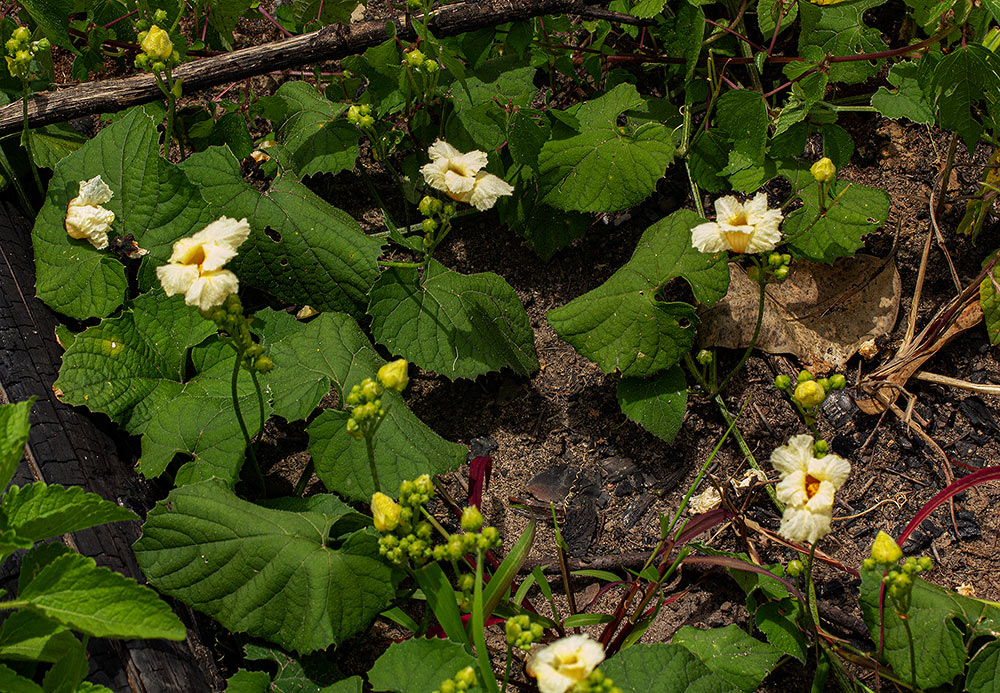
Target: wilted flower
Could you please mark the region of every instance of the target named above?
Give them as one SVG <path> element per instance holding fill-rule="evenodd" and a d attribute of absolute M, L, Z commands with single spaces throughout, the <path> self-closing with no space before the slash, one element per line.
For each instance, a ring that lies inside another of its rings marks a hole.
<path fill-rule="evenodd" d="M 762 192 L 758 192 L 756 196 L 744 204 L 739 202 L 732 196 L 725 196 L 716 200 L 715 205 L 717 220 L 698 225 L 692 231 L 692 245 L 701 252 L 710 253 L 728 250 L 738 253 L 759 253 L 773 250 L 782 238 L 779 226 L 783 217 L 780 209 L 767 209 L 767 196 Z"/>
<path fill-rule="evenodd" d="M 814 543 L 829 533 L 835 492 L 844 484 L 850 472 L 850 462 L 835 454 L 827 454 L 820 458 L 815 457 L 812 436 L 804 434 L 792 437 L 787 445 L 778 448 L 772 453 L 771 462 L 782 478 L 776 488 L 778 499 L 787 505 L 778 531 L 784 538 L 794 541 Z"/>
<path fill-rule="evenodd" d="M 481 210 L 492 208 L 499 196 L 511 195 L 514 189 L 510 184 L 496 176 L 481 170 L 488 162 L 487 153 L 477 150 L 465 153 L 460 152 L 445 141 L 437 139 L 427 151 L 432 161 L 419 169 L 425 180 L 431 187 L 444 192 L 454 200 L 468 203 Z"/>
<path fill-rule="evenodd" d="M 249 236 L 250 228 L 246 218 L 238 221 L 227 217 L 222 217 L 190 237 L 178 240 L 174 245 L 168 264 L 158 267 L 156 273 L 168 297 L 183 292 L 186 305 L 195 305 L 205 311 L 222 304 L 226 297 L 238 291 L 238 279 L 233 272 L 221 268 L 237 254 L 237 249 Z"/>
<path fill-rule="evenodd" d="M 397 503 L 389 496 L 381 492 L 377 492 L 372 496 L 371 505 L 371 510 L 373 514 L 374 526 L 380 532 L 389 532 L 395 529 L 399 525 L 402 506 Z"/>
<path fill-rule="evenodd" d="M 586 679 L 595 668 L 604 660 L 605 655 L 602 645 L 585 635 L 573 635 L 555 641 L 546 647 L 534 651 L 529 657 L 526 663 L 526 670 L 529 675 L 536 678 L 540 693 L 564 693 L 578 683 Z"/>
<path fill-rule="evenodd" d="M 718 490 L 713 486 L 709 486 L 706 490 L 690 499 L 690 504 L 688 509 L 689 513 L 696 515 L 706 513 L 721 506 L 722 498 Z"/>
<path fill-rule="evenodd" d="M 140 47 L 152 60 L 166 61 L 172 57 L 174 48 L 169 36 L 168 32 L 154 24 L 150 28 L 141 42 Z"/>
<path fill-rule="evenodd" d="M 99 175 L 87 181 L 79 181 L 79 194 L 69 202 L 64 226 L 69 236 L 76 239 L 87 239 L 98 251 L 108 247 L 109 243 L 107 232 L 115 218 L 114 213 L 101 206 L 112 199 L 113 193 Z"/>
<path fill-rule="evenodd" d="M 965 597 L 975 597 L 976 592 L 974 586 L 969 583 L 963 583 L 958 585 L 957 585 L 955 589 L 958 594 Z"/>

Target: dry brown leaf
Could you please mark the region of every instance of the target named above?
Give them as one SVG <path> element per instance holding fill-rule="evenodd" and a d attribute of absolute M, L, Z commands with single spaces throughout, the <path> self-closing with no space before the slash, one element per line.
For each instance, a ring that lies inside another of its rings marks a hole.
<path fill-rule="evenodd" d="M 786 281 L 770 283 L 767 288 L 764 315 L 756 347 L 769 353 L 788 353 L 796 355 L 805 366 L 814 372 L 822 373 L 841 368 L 863 343 L 888 333 L 896 321 L 900 296 L 900 278 L 893 261 L 858 254 L 852 258 L 843 258 L 831 265 L 796 260 Z M 712 307 L 699 312 L 702 323 L 699 334 L 702 345 L 742 349 L 750 344 L 756 322 L 759 288 L 737 264 L 730 264 L 730 286 L 726 297 Z"/>

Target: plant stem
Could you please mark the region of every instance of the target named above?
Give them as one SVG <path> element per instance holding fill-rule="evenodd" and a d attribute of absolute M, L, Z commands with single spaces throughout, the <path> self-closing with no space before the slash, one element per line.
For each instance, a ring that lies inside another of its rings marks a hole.
<path fill-rule="evenodd" d="M 376 493 L 381 491 L 380 482 L 375 462 L 374 447 L 373 448 L 372 436 L 374 432 L 372 432 L 372 435 L 365 436 L 366 450 L 370 469 Z"/>
<path fill-rule="evenodd" d="M 264 480 L 247 427 L 244 420 L 238 395 L 238 378 L 242 359 L 242 355 L 237 348 L 233 345 L 234 350 L 236 353 L 231 383 L 231 391 L 236 417 L 246 444 L 246 457 L 250 462 L 260 489 L 262 494 L 266 494 L 266 490 Z"/>
<path fill-rule="evenodd" d="M 310 458 L 297 483 L 293 492 L 293 496 L 299 497 L 304 492 L 309 480 L 310 480 L 314 471 L 314 461 Z"/>
<path fill-rule="evenodd" d="M 501 693 L 506 693 L 508 685 L 509 676 L 511 668 L 512 656 L 512 646 L 508 645 L 507 649 L 505 669 Z"/>
<path fill-rule="evenodd" d="M 30 133 L 28 117 L 28 108 L 27 104 L 29 95 L 28 82 L 22 81 L 23 88 L 22 105 L 22 112 L 23 128 L 21 141 L 26 151 L 30 167 L 39 193 L 44 197 L 45 191 L 41 181 L 37 166 L 34 161 L 30 143 Z"/>
<path fill-rule="evenodd" d="M 759 300 L 757 316 L 754 331 L 750 343 L 738 363 L 722 381 L 709 396 L 709 399 L 719 395 L 729 381 L 743 366 L 749 357 L 756 345 L 760 332 L 765 305 L 766 290 L 767 282 L 759 279 Z M 758 271 L 762 270 L 758 266 Z"/>
<path fill-rule="evenodd" d="M 473 609 L 470 625 L 472 630 L 470 639 L 475 646 L 477 663 L 483 682 L 483 686 L 492 693 L 500 693 L 493 671 L 485 641 L 484 631 L 486 616 L 483 612 L 484 603 L 483 596 L 484 551 L 477 548 Z"/>
<path fill-rule="evenodd" d="M 913 692 L 918 690 L 916 679 L 915 651 L 913 635 L 910 627 L 908 614 L 897 614 L 904 625 L 907 635 L 909 649 L 911 672 L 911 684 Z"/>

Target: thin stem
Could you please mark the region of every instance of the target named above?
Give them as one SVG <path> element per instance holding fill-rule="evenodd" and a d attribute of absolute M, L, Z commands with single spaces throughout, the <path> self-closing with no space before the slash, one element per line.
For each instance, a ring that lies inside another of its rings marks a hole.
<path fill-rule="evenodd" d="M 298 497 L 302 495 L 312 476 L 314 471 L 314 461 L 310 459 L 304 469 L 297 483 L 292 495 Z"/>
<path fill-rule="evenodd" d="M 373 480 L 374 485 L 376 492 L 380 492 L 381 490 L 380 482 L 375 462 L 374 448 L 371 436 L 365 436 L 366 449 L 369 465 Z"/>
<path fill-rule="evenodd" d="M 765 305 L 766 291 L 767 282 L 759 279 L 759 288 L 760 286 L 758 309 L 755 327 L 751 340 L 743 355 L 737 364 L 715 389 L 708 397 L 713 398 L 721 392 L 729 381 L 743 366 L 749 357 L 756 345 L 760 332 Z M 757 271 L 762 271 L 759 267 Z"/>
<path fill-rule="evenodd" d="M 258 411 L 260 424 L 260 428 L 257 433 L 254 440 L 253 445 L 256 446 L 260 439 L 263 433 L 265 420 L 264 403 L 262 392 L 257 375 L 256 371 L 252 370 L 250 372 L 257 397 L 258 403 Z"/>
<path fill-rule="evenodd" d="M 914 640 L 909 622 L 909 618 L 907 614 L 898 614 L 905 628 L 907 635 L 910 659 L 911 673 L 911 685 L 913 691 L 918 691 L 916 679 L 915 651 Z"/>
<path fill-rule="evenodd" d="M 246 457 L 250 462 L 262 495 L 266 492 L 264 480 L 242 412 L 238 394 L 238 378 L 242 359 L 242 355 L 236 346 L 231 344 L 236 354 L 234 361 L 234 368 L 231 381 L 231 394 L 238 423 L 246 445 Z"/>
<path fill-rule="evenodd" d="M 22 81 L 23 88 L 22 107 L 22 117 L 23 123 L 22 140 L 22 144 L 25 148 L 30 167 L 39 192 L 44 198 L 45 192 L 41 180 L 38 169 L 34 161 L 30 143 L 30 133 L 28 117 L 28 105 L 29 90 L 27 81 Z"/>
<path fill-rule="evenodd" d="M 512 657 L 512 645 L 508 645 L 507 650 L 505 668 L 501 692 L 506 693 L 507 690 L 509 677 L 511 669 Z"/>
<path fill-rule="evenodd" d="M 949 142 L 948 151 L 944 168 L 942 172 L 940 195 L 935 208 L 935 214 L 940 215 L 942 208 L 948 192 L 950 175 L 952 170 L 957 146 L 958 136 L 958 132 L 953 132 Z"/>

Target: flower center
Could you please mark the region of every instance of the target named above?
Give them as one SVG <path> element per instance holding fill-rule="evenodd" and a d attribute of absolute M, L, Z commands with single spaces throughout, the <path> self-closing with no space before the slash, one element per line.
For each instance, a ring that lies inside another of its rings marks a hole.
<path fill-rule="evenodd" d="M 811 475 L 807 474 L 805 481 L 805 489 L 807 498 L 811 500 L 818 492 L 822 482 Z"/>
<path fill-rule="evenodd" d="M 197 265 L 200 269 L 206 258 L 206 255 L 203 246 L 199 244 L 192 248 L 184 259 L 182 264 L 189 265 Z"/>
<path fill-rule="evenodd" d="M 736 226 L 745 226 L 749 225 L 747 216 L 746 211 L 742 209 L 732 215 L 728 221 L 729 225 Z"/>
<path fill-rule="evenodd" d="M 732 251 L 738 253 L 745 253 L 750 240 L 753 234 L 740 231 L 727 231 L 722 233 L 727 243 Z"/>

